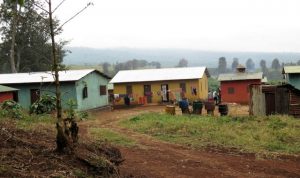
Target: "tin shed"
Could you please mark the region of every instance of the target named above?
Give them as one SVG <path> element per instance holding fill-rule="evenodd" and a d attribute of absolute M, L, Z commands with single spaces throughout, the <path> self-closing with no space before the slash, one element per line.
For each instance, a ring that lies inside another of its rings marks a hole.
<path fill-rule="evenodd" d="M 18 89 L 14 88 L 1 85 L 0 86 L 0 103 L 4 102 L 2 101 L 11 100 L 17 100 L 16 96 Z"/>
<path fill-rule="evenodd" d="M 282 73 L 284 74 L 284 78 L 286 82 L 287 83 L 291 85 L 300 90 L 300 66 L 284 66 L 283 69 Z"/>
<path fill-rule="evenodd" d="M 285 85 L 250 85 L 250 115 L 264 115 L 281 114 L 292 115 L 295 117 L 300 117 L 300 90 L 296 89 L 291 85 L 287 84 Z"/>
<path fill-rule="evenodd" d="M 59 72 L 61 88 L 62 98 L 62 104 L 63 108 L 68 108 L 67 102 L 71 99 L 76 101 L 77 105 L 76 110 L 86 110 L 101 107 L 108 105 L 107 85 L 110 78 L 104 74 L 96 70 L 92 69 L 86 69 L 84 70 L 68 70 Z M 8 86 L 17 88 L 19 89 L 18 96 L 20 105 L 27 110 L 37 99 L 39 99 L 40 95 L 46 94 L 55 95 L 55 89 L 53 73 L 50 71 L 47 72 L 20 73 L 12 74 L 0 74 L 0 84 L 4 84 Z"/>

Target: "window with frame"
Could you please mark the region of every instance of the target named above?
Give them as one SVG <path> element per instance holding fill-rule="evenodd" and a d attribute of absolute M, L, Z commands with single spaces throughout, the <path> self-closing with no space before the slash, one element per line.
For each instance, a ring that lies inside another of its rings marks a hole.
<path fill-rule="evenodd" d="M 233 87 L 229 87 L 228 90 L 228 94 L 234 94 L 235 93 L 235 89 Z"/>
<path fill-rule="evenodd" d="M 88 96 L 88 89 L 86 85 L 83 89 L 82 93 L 83 97 L 83 98 L 87 98 Z"/>
<path fill-rule="evenodd" d="M 107 92 L 106 85 L 100 85 L 100 95 L 102 96 L 103 95 L 107 95 Z"/>

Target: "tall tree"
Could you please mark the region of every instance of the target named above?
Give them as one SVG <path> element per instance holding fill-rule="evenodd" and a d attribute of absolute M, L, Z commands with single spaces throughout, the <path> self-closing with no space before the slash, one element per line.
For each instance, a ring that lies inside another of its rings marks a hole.
<path fill-rule="evenodd" d="M 272 66 L 271 64 L 272 69 L 277 70 L 279 70 L 281 67 L 278 59 L 276 57 L 272 62 Z"/>
<path fill-rule="evenodd" d="M 17 29 L 18 21 L 18 14 L 21 10 L 21 6 L 24 4 L 24 0 L 12 0 L 8 1 L 11 3 L 12 14 L 11 31 L 11 39 L 10 56 L 10 64 L 12 74 L 17 72 L 15 58 L 15 41 Z M 19 9 L 18 11 L 18 7 L 19 5 Z"/>
<path fill-rule="evenodd" d="M 246 65 L 247 70 L 252 71 L 255 69 L 255 64 L 251 58 L 249 58 L 248 60 L 247 58 Z"/>
<path fill-rule="evenodd" d="M 227 65 L 226 58 L 224 57 L 220 57 L 219 59 L 218 68 L 218 72 L 221 73 L 226 73 L 227 69 Z"/>
<path fill-rule="evenodd" d="M 105 61 L 102 65 L 103 71 L 105 74 L 109 74 L 109 67 L 112 65 L 110 63 L 106 62 Z"/>
<path fill-rule="evenodd" d="M 260 62 L 261 71 L 262 71 L 264 75 L 267 75 L 268 71 L 266 64 L 266 61 L 262 59 Z"/>
<path fill-rule="evenodd" d="M 232 67 L 232 71 L 235 71 L 237 67 L 239 64 L 239 59 L 237 58 L 233 58 L 232 66 L 230 67 Z"/>
<path fill-rule="evenodd" d="M 188 66 L 188 62 L 185 58 L 181 58 L 183 59 L 180 59 L 177 66 L 175 67 L 187 67 Z"/>
<path fill-rule="evenodd" d="M 40 4 L 40 2 L 36 0 L 26 0 L 23 5 L 22 11 L 19 12 L 18 17 L 18 22 L 17 30 L 15 38 L 14 57 L 15 64 L 14 65 L 16 72 L 23 72 L 40 71 L 51 70 L 51 45 L 49 42 L 50 36 L 49 32 L 49 28 L 48 17 L 46 13 L 40 12 L 34 4 Z M 13 20 L 10 9 L 10 4 L 5 1 L 5 2 L 1 4 L 0 13 L 0 19 L 2 27 L 0 29 L 2 36 L 2 43 L 0 46 L 1 50 L 0 57 L 0 65 L 7 66 L 11 64 L 9 61 L 10 57 L 6 54 L 10 54 L 10 47 L 12 39 L 11 34 L 11 24 Z M 63 59 L 65 52 L 62 48 L 65 43 L 61 42 L 62 43 L 56 44 L 58 47 L 58 53 L 57 53 L 59 61 Z M 12 72 L 4 68 L 0 68 L 0 72 Z M 58 21 L 56 19 L 53 26 L 58 27 Z M 59 34 L 62 31 L 58 30 L 55 34 Z"/>

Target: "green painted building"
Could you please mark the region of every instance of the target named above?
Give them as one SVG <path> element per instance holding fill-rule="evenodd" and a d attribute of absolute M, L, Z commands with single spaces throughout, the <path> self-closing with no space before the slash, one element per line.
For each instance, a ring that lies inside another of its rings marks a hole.
<path fill-rule="evenodd" d="M 92 69 L 87 69 L 85 70 L 72 70 L 60 71 L 59 74 L 61 87 L 62 103 L 63 108 L 68 108 L 67 102 L 71 99 L 76 101 L 77 105 L 76 110 L 85 110 L 103 107 L 108 105 L 108 98 L 107 85 L 110 79 L 109 77 L 102 73 L 96 70 Z M 46 94 L 55 95 L 55 89 L 53 73 L 51 72 L 35 72 L 33 73 L 27 73 L 5 74 L 0 74 L 0 84 L 4 84 L 7 86 L 13 87 L 19 89 L 17 97 L 17 100 L 24 109 L 29 109 L 32 103 L 34 103 L 41 95 Z"/>
<path fill-rule="evenodd" d="M 286 66 L 283 68 L 283 72 L 286 83 L 290 84 L 291 85 L 300 90 L 300 66 Z"/>

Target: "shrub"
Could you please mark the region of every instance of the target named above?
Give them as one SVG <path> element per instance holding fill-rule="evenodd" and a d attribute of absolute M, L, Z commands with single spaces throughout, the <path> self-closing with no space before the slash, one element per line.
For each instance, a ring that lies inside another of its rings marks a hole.
<path fill-rule="evenodd" d="M 44 95 L 42 95 L 39 100 L 38 100 L 34 103 L 32 105 L 30 109 L 30 113 L 40 114 L 49 113 L 50 113 L 56 109 L 56 98 L 57 97 L 46 94 Z"/>
<path fill-rule="evenodd" d="M 19 119 L 23 118 L 23 116 L 21 110 L 21 106 L 16 102 L 12 100 L 7 100 L 3 102 L 1 106 L 1 115 L 5 117 L 7 117 Z"/>

